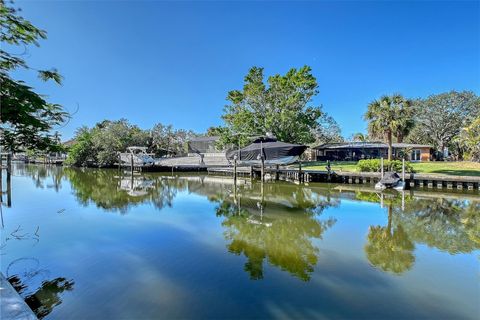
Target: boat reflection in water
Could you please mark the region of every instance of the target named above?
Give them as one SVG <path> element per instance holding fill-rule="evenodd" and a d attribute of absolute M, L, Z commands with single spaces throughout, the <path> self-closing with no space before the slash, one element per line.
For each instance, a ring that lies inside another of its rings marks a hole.
<path fill-rule="evenodd" d="M 364 185 L 295 184 L 281 181 L 267 182 L 238 178 L 235 185 L 233 178 L 194 174 L 174 174 L 149 173 L 123 176 L 118 170 L 59 168 L 39 166 L 16 166 L 12 179 L 12 207 L 2 210 L 5 226 L 1 233 L 2 271 L 37 311 L 37 315 L 55 319 L 74 317 L 97 318 L 272 318 L 478 318 L 478 258 L 480 251 L 480 198 L 478 192 L 404 191 L 377 191 Z M 35 257 L 43 265 L 5 270 L 10 263 L 24 257 Z M 42 274 L 44 267 L 49 273 Z"/>
<path fill-rule="evenodd" d="M 313 239 L 321 239 L 324 232 L 334 225 L 336 220 L 332 218 L 320 219 L 324 209 L 337 204 L 335 200 L 318 197 L 313 197 L 310 190 L 293 187 L 289 189 L 286 185 L 260 183 L 249 186 L 234 188 L 232 193 L 223 199 L 219 199 L 219 204 L 216 210 L 217 216 L 224 218 L 222 225 L 225 229 L 224 236 L 230 242 L 227 246 L 229 252 L 239 255 L 243 254 L 248 259 L 243 269 L 249 273 L 251 279 L 260 279 L 264 278 L 263 265 L 267 262 L 307 282 L 318 261 L 319 249 L 313 244 Z"/>
<path fill-rule="evenodd" d="M 120 181 L 119 188 L 117 189 L 121 190 L 126 191 L 129 196 L 136 197 L 140 197 L 148 195 L 148 191 L 155 188 L 154 181 L 146 178 L 142 176 L 136 176 L 132 175 L 129 177 L 122 177 Z"/>

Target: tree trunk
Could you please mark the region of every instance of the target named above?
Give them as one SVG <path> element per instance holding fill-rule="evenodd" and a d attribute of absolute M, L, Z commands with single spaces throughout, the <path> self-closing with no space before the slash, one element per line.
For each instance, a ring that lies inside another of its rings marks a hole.
<path fill-rule="evenodd" d="M 403 134 L 398 134 L 397 137 L 397 143 L 403 143 L 403 137 L 404 139 Z"/>
<path fill-rule="evenodd" d="M 392 143 L 392 133 L 390 132 L 389 131 L 387 135 L 388 149 L 388 159 L 389 161 L 392 160 L 392 150 L 393 152 Z"/>

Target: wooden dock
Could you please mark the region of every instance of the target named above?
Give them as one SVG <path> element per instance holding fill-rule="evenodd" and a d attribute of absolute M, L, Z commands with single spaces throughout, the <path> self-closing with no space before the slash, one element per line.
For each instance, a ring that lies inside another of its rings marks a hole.
<path fill-rule="evenodd" d="M 313 170 L 304 170 L 297 168 L 284 168 L 280 169 L 272 168 L 265 168 L 264 170 L 266 179 L 281 180 L 288 180 L 300 182 L 326 182 L 352 184 L 376 184 L 381 178 L 381 173 L 373 172 L 365 172 L 361 173 L 355 172 L 340 172 Z M 476 190 L 480 191 L 480 177 L 470 176 L 453 176 L 441 175 L 408 173 L 404 176 L 408 187 L 412 188 L 416 187 L 434 189 Z M 261 178 L 261 168 L 253 167 L 237 167 L 237 176 L 250 176 L 253 178 Z M 234 175 L 234 171 L 232 167 L 219 167 L 215 168 L 209 167 L 207 170 L 209 174 Z"/>

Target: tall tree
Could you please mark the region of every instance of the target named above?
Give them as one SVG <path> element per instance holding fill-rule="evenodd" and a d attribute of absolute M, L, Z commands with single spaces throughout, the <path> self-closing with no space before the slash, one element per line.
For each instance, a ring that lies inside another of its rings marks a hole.
<path fill-rule="evenodd" d="M 315 132 L 319 126 L 318 121 L 322 114 L 321 107 L 311 105 L 312 99 L 318 92 L 318 84 L 309 67 L 305 66 L 299 69 L 292 68 L 284 75 L 277 74 L 268 78 L 265 84 L 263 68 L 255 67 L 251 68 L 244 80 L 243 90 L 233 90 L 228 93 L 227 99 L 230 103 L 225 106 L 223 117 L 226 129 L 222 133 L 222 140 L 223 144 L 233 143 L 242 145 L 246 144 L 251 136 L 260 135 L 271 133 L 282 141 L 294 143 L 311 143 L 315 141 Z"/>
<path fill-rule="evenodd" d="M 338 142 L 343 142 L 344 140 L 343 136 L 341 135 L 341 131 L 340 127 L 333 117 L 332 117 L 326 113 L 322 113 L 322 115 L 317 122 L 319 123 L 318 127 L 315 131 L 315 137 L 316 139 L 315 144 L 333 143 Z"/>
<path fill-rule="evenodd" d="M 394 134 L 398 136 L 399 132 L 405 132 L 410 121 L 412 102 L 399 94 L 395 94 L 391 96 L 383 96 L 379 99 L 373 101 L 368 105 L 368 109 L 364 116 L 365 120 L 369 121 L 368 129 L 371 136 L 376 137 L 382 137 L 388 144 L 388 160 L 392 160 L 392 146 Z"/>
<path fill-rule="evenodd" d="M 50 133 L 53 127 L 62 123 L 68 115 L 60 105 L 47 102 L 44 96 L 35 92 L 33 88 L 26 84 L 21 80 L 15 79 L 10 75 L 14 71 L 20 69 L 32 70 L 38 73 L 39 78 L 45 81 L 51 80 L 61 85 L 62 78 L 56 69 L 44 70 L 39 70 L 29 66 L 21 56 L 12 54 L 6 51 L 7 48 L 12 50 L 18 47 L 26 47 L 30 45 L 39 46 L 39 39 L 46 39 L 46 32 L 36 27 L 22 17 L 18 15 L 18 10 L 6 4 L 4 0 L 0 0 L 0 40 L 2 44 L 0 51 L 0 92 L 1 106 L 0 111 L 1 145 L 12 152 L 22 149 L 56 150 L 59 146 Z"/>
<path fill-rule="evenodd" d="M 154 126 L 150 132 L 151 137 L 152 141 L 152 150 L 157 156 L 161 156 L 166 154 L 173 155 L 183 155 L 186 151 L 186 144 L 188 140 L 192 137 L 197 136 L 194 132 L 190 130 L 178 129 L 174 129 L 172 125 L 164 125 L 159 123 Z"/>
<path fill-rule="evenodd" d="M 462 129 L 472 123 L 474 118 L 480 115 L 480 97 L 470 91 L 464 91 L 460 92 L 454 91 L 433 95 L 425 99 L 420 99 L 415 102 L 415 107 L 416 123 L 413 131 L 409 138 L 409 141 L 433 144 L 435 148 L 442 152 L 449 146 L 460 133 Z"/>
<path fill-rule="evenodd" d="M 480 116 L 473 120 L 471 124 L 463 129 L 458 138 L 459 143 L 463 146 L 466 152 L 467 158 L 472 161 L 480 162 Z"/>
<path fill-rule="evenodd" d="M 150 136 L 148 131 L 141 130 L 138 126 L 130 124 L 127 119 L 121 119 L 116 121 L 105 120 L 97 124 L 91 129 L 83 127 L 78 130 L 75 137 L 75 143 L 71 148 L 67 160 L 67 164 L 80 166 L 85 165 L 90 162 L 99 166 L 108 166 L 112 165 L 118 161 L 118 152 L 125 152 L 126 148 L 132 146 L 144 146 L 146 147 L 150 145 Z"/>

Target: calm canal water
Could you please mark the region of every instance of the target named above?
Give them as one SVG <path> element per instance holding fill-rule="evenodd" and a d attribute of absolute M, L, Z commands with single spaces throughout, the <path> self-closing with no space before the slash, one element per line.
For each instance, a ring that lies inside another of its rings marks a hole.
<path fill-rule="evenodd" d="M 11 207 L 2 209 L 1 270 L 21 293 L 40 318 L 57 319 L 242 318 L 385 318 L 478 319 L 480 295 L 480 198 L 478 193 L 455 193 L 415 192 L 378 194 L 364 186 L 313 184 L 301 186 L 285 182 L 252 183 L 248 180 L 240 180 L 236 190 L 230 178 L 198 175 L 147 174 L 121 177 L 116 170 L 75 169 L 17 164 L 13 173 Z"/>

